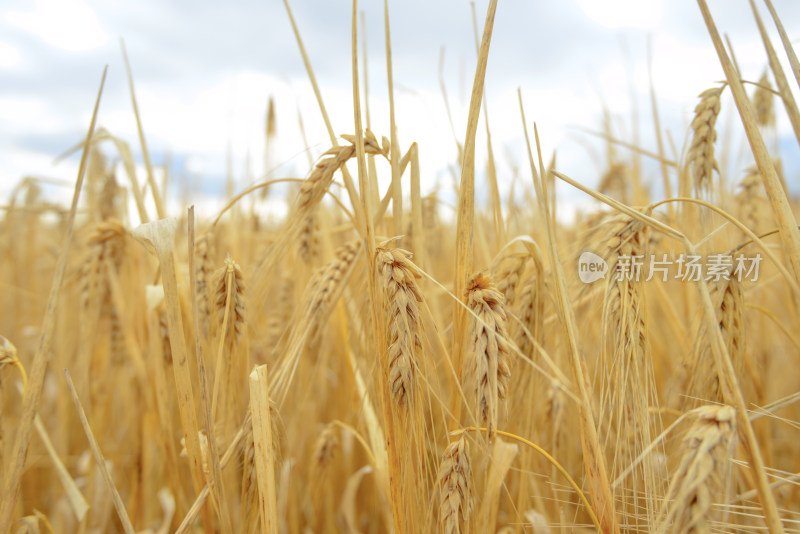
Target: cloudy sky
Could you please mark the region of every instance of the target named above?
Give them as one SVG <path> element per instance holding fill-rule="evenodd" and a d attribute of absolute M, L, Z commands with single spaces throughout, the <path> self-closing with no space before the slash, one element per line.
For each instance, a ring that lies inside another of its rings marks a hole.
<path fill-rule="evenodd" d="M 54 165 L 54 158 L 79 142 L 85 134 L 103 67 L 110 66 L 98 124 L 130 143 L 139 162 L 141 158 L 119 41 L 124 38 L 133 70 L 143 125 L 155 165 L 170 157 L 172 182 L 169 192 L 173 207 L 186 200 L 206 206 L 223 194 L 227 149 L 230 145 L 238 190 L 260 179 L 268 170 L 273 177 L 305 175 L 309 160 L 327 149 L 329 142 L 281 0 L 248 0 L 226 3 L 198 0 L 118 2 L 103 0 L 4 0 L 0 9 L 0 191 L 4 204 L 14 184 L 27 175 L 74 181 L 78 163 L 77 155 Z M 526 162 L 516 92 L 521 87 L 529 120 L 537 121 L 546 152 L 558 151 L 559 169 L 588 184 L 595 184 L 601 171 L 602 145 L 576 127 L 601 129 L 603 104 L 610 109 L 616 136 L 633 138 L 632 110 L 638 106 L 641 145 L 655 151 L 648 92 L 647 43 L 652 40 L 653 74 L 663 124 L 681 150 L 697 95 L 724 77 L 695 1 L 575 0 L 544 2 L 500 0 L 487 72 L 486 95 L 501 184 L 508 189 L 514 167 Z M 440 88 L 440 71 L 450 102 L 456 136 L 463 139 L 476 55 L 470 3 L 463 0 L 389 0 L 399 138 L 402 147 L 419 142 L 425 190 L 451 191 L 456 148 Z M 337 134 L 353 131 L 350 30 L 352 2 L 294 0 L 290 1 Z M 720 31 L 729 34 L 745 79 L 758 80 L 767 60 L 747 0 L 709 0 Z M 360 2 L 366 22 L 371 121 L 377 134 L 389 136 L 382 1 Z M 789 182 L 797 183 L 800 172 L 800 152 L 786 120 L 779 114 L 777 136 Z M 792 39 L 800 38 L 800 1 L 773 0 Z M 276 103 L 278 139 L 267 162 L 264 155 L 264 123 L 268 98 Z M 741 148 L 742 137 L 729 94 L 724 98 L 720 132 L 731 130 L 733 150 Z M 572 210 L 586 202 L 580 194 L 565 187 L 558 192 Z M 732 158 L 730 172 L 735 180 L 749 159 Z M 764 6 L 758 2 L 777 47 L 781 46 Z M 47 194 L 63 198 L 68 187 L 48 186 Z M 481 26 L 488 0 L 478 0 L 475 6 Z M 646 178 L 659 182 L 658 168 L 645 166 Z M 479 167 L 486 156 L 479 136 Z M 530 182 L 529 172 L 521 173 L 526 188 Z M 308 144 L 299 131 L 301 116 Z"/>

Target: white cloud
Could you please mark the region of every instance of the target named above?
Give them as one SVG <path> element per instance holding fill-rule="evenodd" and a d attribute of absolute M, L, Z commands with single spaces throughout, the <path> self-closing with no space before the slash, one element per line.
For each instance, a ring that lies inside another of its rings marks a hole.
<path fill-rule="evenodd" d="M 5 19 L 13 26 L 25 30 L 53 47 L 69 52 L 83 52 L 101 47 L 108 41 L 109 37 L 91 7 L 85 2 L 81 0 L 35 0 L 33 9 L 6 12 Z"/>
<path fill-rule="evenodd" d="M 613 29 L 626 28 L 645 28 L 650 29 L 654 28 L 660 23 L 663 9 L 663 0 L 577 0 L 581 9 L 590 19 L 604 27 Z"/>
<path fill-rule="evenodd" d="M 0 68 L 11 69 L 19 66 L 22 62 L 22 55 L 18 47 L 17 47 L 12 44 L 5 41 L 0 41 Z"/>
<path fill-rule="evenodd" d="M 38 134 L 58 132 L 65 125 L 59 113 L 50 106 L 48 102 L 40 97 L 16 94 L 11 96 L 0 96 L 0 122 L 4 124 L 3 131 L 0 135 L 0 139 L 4 138 L 3 134 L 7 130 L 11 136 L 13 131 L 18 135 L 35 130 Z"/>
<path fill-rule="evenodd" d="M 45 194 L 49 200 L 61 202 L 68 202 L 71 195 L 71 188 L 70 184 L 74 184 L 77 173 L 78 161 L 67 161 L 54 166 L 54 158 L 47 154 L 25 150 L 16 150 L 12 152 L 4 154 L 3 164 L 0 168 L 0 196 L 5 203 L 9 195 L 23 178 L 30 177 L 42 178 L 57 181 L 63 185 L 59 186 L 45 185 Z"/>
<path fill-rule="evenodd" d="M 140 163 L 140 150 L 118 42 L 109 36 L 125 36 L 134 74 L 140 111 L 151 155 L 158 164 L 166 152 L 172 153 L 178 168 L 200 182 L 208 195 L 211 180 L 224 180 L 227 146 L 231 145 L 238 190 L 270 168 L 278 167 L 273 176 L 304 176 L 309 167 L 298 122 L 299 107 L 313 156 L 321 154 L 330 143 L 284 12 L 275 3 L 243 2 L 224 9 L 209 1 L 162 3 L 146 0 L 118 8 L 110 2 L 40 0 L 31 10 L 22 2 L 0 6 L 0 68 L 8 68 L 0 96 L 0 139 L 5 153 L 25 153 L 26 157 L 5 161 L 0 178 L 18 177 L 44 168 L 31 158 L 50 159 L 79 140 L 88 124 L 98 74 L 105 62 L 111 65 L 98 123 L 128 141 Z M 511 0 L 499 6 L 489 62 L 486 92 L 500 183 L 510 183 L 509 151 L 529 183 L 516 91 L 521 86 L 529 120 L 538 124 L 546 158 L 557 149 L 560 169 L 590 184 L 599 176 L 589 151 L 602 152 L 602 142 L 571 130 L 573 124 L 599 130 L 603 100 L 610 106 L 617 135 L 631 136 L 629 78 L 633 80 L 641 120 L 642 144 L 654 151 L 646 57 L 647 33 L 653 36 L 653 73 L 663 124 L 680 146 L 697 94 L 723 76 L 696 5 L 622 1 L 535 3 Z M 412 0 L 391 3 L 398 131 L 402 147 L 418 142 L 425 192 L 438 185 L 450 192 L 450 168 L 456 166 L 456 148 L 444 108 L 438 80 L 440 46 L 447 46 L 444 73 L 457 137 L 463 139 L 475 57 L 468 6 Z M 349 12 L 331 3 L 291 0 L 336 134 L 353 132 Z M 723 9 L 717 0 L 711 6 L 723 32 L 730 32 L 745 78 L 758 78 L 765 56 L 745 1 L 736 0 L 737 9 Z M 370 102 L 374 132 L 389 136 L 381 5 L 365 4 L 370 50 Z M 269 95 L 275 97 L 279 136 L 267 163 L 263 156 L 265 111 Z M 790 26 L 797 9 L 791 1 L 775 0 L 791 36 L 799 30 Z M 478 170 L 484 170 L 485 129 L 482 119 L 478 139 Z M 246 154 L 250 154 L 251 176 L 244 176 Z M 486 0 L 475 6 L 482 23 Z M 386 165 L 377 165 L 385 187 Z M 629 60 L 621 50 L 620 41 L 627 42 Z M 783 157 L 799 159 L 796 151 Z"/>

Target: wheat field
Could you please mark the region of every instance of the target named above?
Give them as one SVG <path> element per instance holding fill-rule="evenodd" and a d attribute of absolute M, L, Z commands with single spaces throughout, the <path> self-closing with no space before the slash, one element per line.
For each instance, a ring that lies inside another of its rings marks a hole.
<path fill-rule="evenodd" d="M 726 75 L 698 95 L 686 138 L 668 144 L 654 112 L 655 148 L 603 134 L 609 157 L 594 189 L 559 171 L 558 161 L 541 151 L 540 132 L 519 96 L 520 128 L 528 145 L 520 175 L 536 194 L 510 200 L 492 165 L 475 157 L 497 0 L 490 0 L 483 25 L 466 130 L 458 139 L 456 216 L 446 218 L 437 193 L 424 195 L 418 145 L 399 146 L 392 107 L 390 132 L 372 132 L 363 124 L 361 92 L 353 90 L 354 121 L 335 136 L 318 90 L 319 108 L 331 132 L 329 145 L 302 177 L 272 177 L 227 197 L 216 217 L 196 217 L 192 205 L 171 214 L 149 162 L 142 123 L 139 139 L 121 139 L 97 125 L 97 107 L 79 150 L 83 155 L 71 205 L 43 201 L 34 178 L 18 184 L 2 214 L 0 352 L 0 533 L 380 533 L 799 532 L 800 526 L 800 240 L 798 205 L 776 152 L 764 141 L 775 135 L 776 115 L 786 114 L 800 143 L 800 116 L 790 87 L 800 82 L 800 64 L 769 0 L 770 18 L 757 19 L 771 61 L 760 78 L 740 73 L 703 0 L 697 3 Z M 747 140 L 744 157 L 754 163 L 744 175 L 726 175 L 716 120 L 730 111 Z M 575 188 L 600 206 L 568 223 L 556 215 L 556 183 Z M 663 198 L 652 198 L 638 159 L 657 161 Z M 287 206 L 283 220 L 259 218 L 256 200 L 268 197 Z M 352 76 L 358 89 L 357 9 L 353 5 Z M 139 176 L 130 146 L 141 143 L 148 176 Z M 316 88 L 314 72 L 292 19 L 310 82 Z M 775 23 L 783 39 L 773 44 L 762 28 Z M 792 72 L 783 72 L 777 55 L 788 54 Z M 267 121 L 267 142 L 281 133 Z"/>

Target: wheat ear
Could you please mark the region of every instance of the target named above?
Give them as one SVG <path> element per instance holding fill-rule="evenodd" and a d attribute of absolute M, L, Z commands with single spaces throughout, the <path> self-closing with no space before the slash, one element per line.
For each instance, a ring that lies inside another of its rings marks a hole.
<path fill-rule="evenodd" d="M 626 164 L 622 163 L 612 163 L 606 172 L 602 175 L 598 186 L 598 190 L 603 193 L 613 197 L 627 204 L 629 202 L 631 178 L 630 170 Z"/>
<path fill-rule="evenodd" d="M 319 256 L 320 252 L 319 227 L 319 214 L 317 210 L 313 210 L 304 218 L 300 232 L 298 236 L 297 248 L 300 259 L 307 265 L 315 263 Z"/>
<path fill-rule="evenodd" d="M 304 312 L 304 318 L 309 319 L 311 323 L 308 340 L 313 341 L 319 333 L 321 319 L 328 316 L 327 308 L 331 303 L 333 297 L 339 287 L 341 281 L 355 259 L 361 247 L 360 241 L 350 241 L 335 251 L 334 258 L 316 272 L 309 284 L 306 293 L 306 302 Z"/>
<path fill-rule="evenodd" d="M 774 100 L 766 68 L 758 81 L 758 85 L 753 93 L 752 102 L 753 108 L 755 115 L 756 123 L 760 126 L 765 127 L 773 124 L 775 119 L 773 104 Z"/>
<path fill-rule="evenodd" d="M 323 158 L 317 163 L 309 176 L 302 184 L 296 202 L 296 209 L 299 216 L 299 220 L 304 221 L 312 212 L 324 195 L 328 188 L 336 171 L 355 155 L 355 136 L 347 135 L 341 136 L 351 144 L 334 147 L 323 154 Z M 387 147 L 381 145 L 372 131 L 366 130 L 364 136 L 365 150 L 367 154 L 387 156 L 388 152 Z"/>
<path fill-rule="evenodd" d="M 737 376 L 741 376 L 744 359 L 745 342 L 744 337 L 744 297 L 740 282 L 732 275 L 726 279 L 721 279 L 710 289 L 715 297 L 717 320 L 724 342 Z M 725 379 L 718 371 L 711 355 L 707 336 L 702 338 L 704 345 L 698 353 L 693 391 L 689 394 L 691 398 L 703 399 L 709 402 L 725 402 L 724 391 L 721 381 Z"/>
<path fill-rule="evenodd" d="M 394 400 L 398 405 L 406 405 L 410 394 L 413 400 L 413 389 L 415 385 L 415 374 L 418 367 L 417 359 L 422 350 L 420 312 L 418 305 L 423 299 L 416 282 L 421 276 L 417 268 L 410 260 L 411 253 L 402 249 L 391 249 L 380 247 L 376 249 L 376 268 L 382 284 L 385 296 L 385 306 L 388 317 L 389 386 Z"/>
<path fill-rule="evenodd" d="M 339 447 L 339 440 L 337 434 L 337 426 L 331 423 L 327 425 L 318 437 L 315 443 L 311 459 L 311 466 L 317 478 L 325 473 L 332 460 L 333 460 Z"/>
<path fill-rule="evenodd" d="M 504 296 L 505 305 L 510 308 L 515 304 L 520 280 L 525 267 L 528 254 L 522 253 L 510 254 L 502 258 L 498 263 L 497 267 L 493 271 L 493 276 L 496 281 L 497 288 Z"/>
<path fill-rule="evenodd" d="M 214 300 L 219 329 L 226 332 L 226 339 L 231 345 L 238 340 L 243 331 L 245 320 L 244 293 L 246 287 L 240 266 L 228 255 L 223 266 L 215 274 L 215 285 Z M 231 304 L 228 314 L 228 321 L 225 325 L 226 307 L 229 297 Z"/>
<path fill-rule="evenodd" d="M 473 506 L 472 485 L 472 472 L 466 436 L 462 435 L 459 439 L 449 444 L 444 453 L 438 470 L 438 483 L 440 491 L 440 520 L 442 531 L 446 534 L 457 534 L 461 531 L 460 526 L 460 520 L 467 521 Z"/>
<path fill-rule="evenodd" d="M 198 310 L 201 325 L 204 335 L 208 335 L 210 310 L 209 291 L 208 289 L 209 279 L 212 275 L 211 270 L 211 235 L 207 233 L 200 238 L 196 240 L 194 253 L 196 257 L 196 289 L 198 306 Z"/>
<path fill-rule="evenodd" d="M 705 405 L 693 411 L 697 418 L 689 430 L 683 443 L 684 452 L 679 466 L 672 478 L 656 531 L 660 534 L 685 533 L 703 533 L 712 532 L 716 514 L 712 508 L 712 504 L 725 505 L 730 465 L 736 434 L 736 412 L 731 406 Z"/>
<path fill-rule="evenodd" d="M 228 255 L 223 266 L 215 274 L 215 282 L 214 303 L 219 335 L 219 342 L 217 352 L 217 362 L 212 400 L 212 414 L 216 414 L 223 376 L 232 377 L 238 377 L 237 370 L 242 368 L 241 363 L 232 358 L 234 349 L 245 329 L 245 317 L 244 294 L 246 287 L 241 269 L 237 263 Z M 238 398 L 239 387 L 226 388 L 226 391 L 232 389 L 234 401 Z M 223 358 L 225 346 L 229 347 L 229 360 Z M 227 368 L 227 373 L 222 372 Z"/>
<path fill-rule="evenodd" d="M 726 85 L 722 86 L 706 90 L 699 95 L 700 101 L 695 108 L 695 114 L 691 124 L 693 135 L 688 154 L 688 162 L 694 174 L 695 188 L 698 192 L 705 192 L 709 190 L 713 171 L 719 169 L 714 152 L 714 145 L 716 138 L 715 124 L 721 108 L 720 96 Z"/>
<path fill-rule="evenodd" d="M 475 316 L 470 317 L 472 323 L 467 375 L 474 381 L 480 419 L 488 425 L 490 437 L 497 426 L 498 408 L 499 401 L 505 399 L 510 377 L 509 360 L 509 350 L 512 343 L 508 336 L 506 328 L 506 314 L 503 296 L 493 283 L 491 277 L 485 274 L 476 274 L 468 283 L 466 289 L 467 304 Z"/>
<path fill-rule="evenodd" d="M 94 302 L 108 303 L 108 293 L 107 280 L 100 274 L 106 257 L 112 259 L 115 266 L 119 265 L 121 258 L 120 252 L 123 246 L 126 229 L 118 220 L 107 220 L 95 224 L 90 228 L 86 237 L 87 251 L 81 266 L 80 296 L 82 308 L 87 311 Z"/>
<path fill-rule="evenodd" d="M 761 174 L 756 166 L 752 166 L 747 169 L 744 177 L 739 183 L 740 190 L 735 196 L 737 211 L 737 215 L 746 226 L 758 234 L 761 230 L 763 216 L 766 206 L 766 199 L 763 192 L 763 185 Z"/>

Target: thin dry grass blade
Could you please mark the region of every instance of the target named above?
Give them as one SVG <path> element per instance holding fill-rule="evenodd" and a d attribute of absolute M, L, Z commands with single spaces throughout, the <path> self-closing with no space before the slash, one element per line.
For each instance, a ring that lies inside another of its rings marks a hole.
<path fill-rule="evenodd" d="M 105 460 L 92 431 L 85 413 L 74 387 L 69 373 L 65 368 L 64 372 L 68 386 L 86 436 L 90 444 L 96 463 L 102 474 L 108 489 L 112 496 L 113 502 L 124 531 L 127 534 L 135 534 L 136 532 L 130 520 L 127 512 L 118 491 L 108 470 Z"/>

